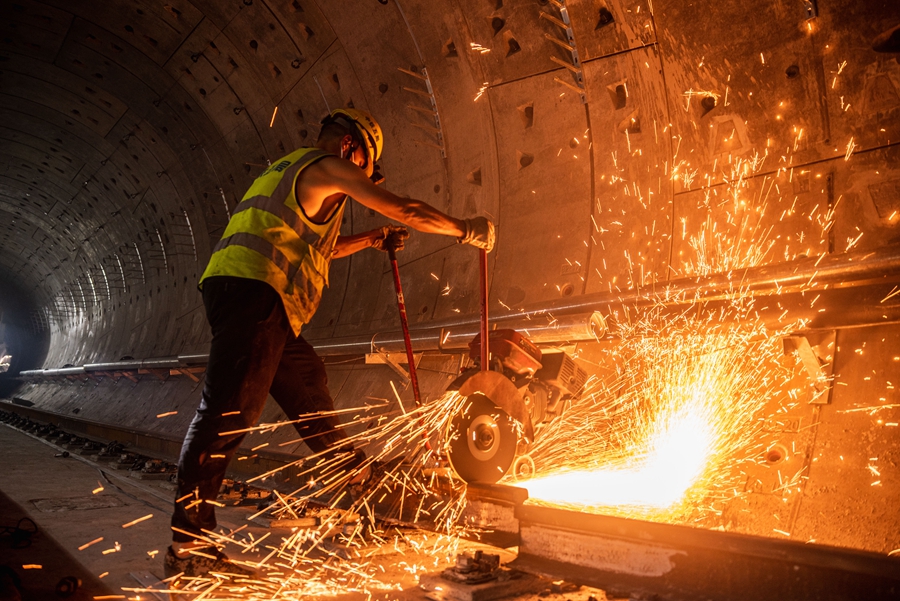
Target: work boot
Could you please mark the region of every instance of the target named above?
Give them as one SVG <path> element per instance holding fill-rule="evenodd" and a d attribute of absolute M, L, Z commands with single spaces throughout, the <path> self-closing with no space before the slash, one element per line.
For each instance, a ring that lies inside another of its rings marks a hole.
<path fill-rule="evenodd" d="M 167 579 L 182 573 L 185 577 L 195 577 L 204 575 L 210 572 L 222 573 L 254 578 L 258 575 L 250 568 L 234 562 L 223 552 L 215 548 L 205 548 L 193 551 L 187 558 L 179 558 L 174 552 L 170 546 L 167 550 L 164 562 L 164 574 Z"/>

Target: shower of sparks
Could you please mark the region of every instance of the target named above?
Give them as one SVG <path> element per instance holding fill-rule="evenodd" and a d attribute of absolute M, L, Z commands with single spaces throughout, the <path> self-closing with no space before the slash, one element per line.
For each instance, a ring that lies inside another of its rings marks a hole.
<path fill-rule="evenodd" d="M 880 301 L 880 303 L 883 303 L 891 298 L 900 294 L 900 287 L 896 286 L 894 286 L 889 294 Z"/>
<path fill-rule="evenodd" d="M 88 548 L 93 545 L 103 541 L 105 537 L 99 537 L 95 539 L 78 547 L 78 550 L 81 551 Z"/>
<path fill-rule="evenodd" d="M 370 546 L 393 547 L 399 553 L 411 551 L 429 556 L 428 570 L 446 566 L 455 557 L 465 525 L 461 517 L 465 504 L 464 485 L 439 465 L 438 456 L 443 452 L 449 419 L 460 412 L 465 399 L 452 391 L 418 408 L 408 399 L 405 408 L 396 389 L 396 402 L 352 409 L 355 414 L 343 423 L 346 429 L 361 430 L 346 441 L 366 450 L 367 458 L 360 469 L 371 474 L 365 486 L 350 486 L 355 472 L 347 470 L 348 453 L 319 453 L 259 476 L 253 480 L 264 480 L 280 472 L 299 484 L 297 489 L 288 493 L 274 492 L 277 502 L 255 514 L 275 520 L 297 520 L 305 516 L 315 516 L 316 527 L 294 527 L 291 534 L 278 541 L 268 535 L 256 540 L 237 531 L 229 533 L 206 532 L 208 544 L 229 547 L 233 561 L 257 571 L 257 578 L 218 574 L 198 578 L 176 577 L 151 588 L 123 588 L 127 592 L 212 593 L 220 601 L 256 598 L 278 601 L 333 596 L 350 592 L 370 593 L 397 589 L 370 556 Z M 343 559 L 322 545 L 336 535 L 341 544 L 354 551 L 355 559 Z M 318 414 L 300 420 L 262 425 L 249 431 L 262 433 L 318 417 Z M 262 561 L 249 560 L 247 553 L 262 553 Z M 201 501 L 188 495 L 180 500 L 191 505 Z M 408 566 L 412 574 L 427 566 Z"/>
<path fill-rule="evenodd" d="M 857 147 L 854 141 L 854 137 L 851 137 L 846 147 L 845 156 L 845 161 L 848 161 L 853 153 Z"/>
<path fill-rule="evenodd" d="M 483 95 L 489 86 L 489 82 L 484 82 L 480 88 L 479 89 L 474 99 L 477 102 Z"/>
<path fill-rule="evenodd" d="M 149 514 L 137 519 L 136 519 L 121 526 L 123 528 L 128 528 L 144 521 L 151 519 L 153 516 L 153 514 Z"/>
<path fill-rule="evenodd" d="M 748 471 L 768 449 L 761 441 L 761 429 L 792 389 L 792 370 L 779 368 L 783 336 L 791 327 L 772 332 L 755 319 L 753 302 L 742 300 L 738 276 L 724 308 L 707 317 L 668 314 L 663 305 L 633 320 L 628 315 L 618 320 L 617 340 L 594 367 L 584 393 L 558 417 L 538 426 L 529 455 L 536 467 L 534 478 L 516 484 L 528 488 L 531 503 L 658 521 L 699 524 L 741 493 Z M 454 558 L 465 530 L 465 488 L 439 460 L 445 453 L 447 422 L 460 411 L 465 400 L 453 391 L 416 408 L 409 390 L 391 385 L 394 397 L 363 407 L 332 411 L 353 434 L 347 442 L 368 454 L 361 470 L 373 473 L 364 486 L 352 486 L 347 454 L 318 453 L 253 479 L 297 482 L 295 490 L 274 493 L 276 501 L 253 517 L 290 522 L 316 521 L 318 526 L 295 527 L 282 539 L 271 533 L 257 538 L 243 531 L 206 533 L 210 544 L 227 547 L 233 560 L 258 572 L 255 578 L 218 574 L 197 578 L 174 577 L 153 588 L 154 592 L 192 593 L 225 601 L 250 598 L 283 601 L 398 590 L 372 557 L 375 545 L 429 557 L 429 570 Z M 773 116 L 793 132 L 783 146 L 769 138 L 760 152 L 748 147 L 747 131 L 726 121 L 710 129 L 711 164 L 697 164 L 687 140 L 671 123 L 652 121 L 655 142 L 671 141 L 670 155 L 656 165 L 660 177 L 629 181 L 623 148 L 610 150 L 611 169 L 598 178 L 607 188 L 598 197 L 591 217 L 593 247 L 606 251 L 611 236 L 622 236 L 639 219 L 665 197 L 665 185 L 692 192 L 698 203 L 670 229 L 648 219 L 643 234 L 654 246 L 617 253 L 627 264 L 626 273 L 615 275 L 612 252 L 599 257 L 604 270 L 595 273 L 610 290 L 635 289 L 670 278 L 735 273 L 743 269 L 807 256 L 825 258 L 838 204 L 808 207 L 799 195 L 824 181 L 813 165 L 795 163 L 793 152 L 804 150 L 811 136 L 791 120 L 783 101 Z M 319 413 L 299 420 L 263 424 L 240 431 L 253 437 L 321 417 Z M 666 239 L 675 249 L 663 275 L 649 261 Z M 779 478 L 775 491 L 785 494 L 798 489 L 806 475 L 802 470 Z M 689 89 L 683 93 L 687 112 L 693 97 L 721 99 L 717 92 Z M 643 156 L 640 139 L 623 130 L 629 156 Z M 874 415 L 899 405 L 883 404 L 844 410 Z M 327 546 L 333 538 L 352 551 L 352 559 L 341 558 Z M 205 502 L 188 494 L 177 501 L 191 508 Z M 844 156 L 847 161 L 859 147 L 851 137 Z M 859 242 L 862 231 L 846 240 L 847 251 Z M 470 42 L 470 50 L 485 55 L 490 49 Z M 484 81 L 473 101 L 478 101 L 490 87 Z M 876 464 L 865 467 L 873 478 L 881 476 Z M 839 63 L 831 88 L 847 65 Z M 725 85 L 723 106 L 728 106 L 730 89 Z M 144 593 L 151 589 L 133 587 L 125 592 Z M 448 296 L 453 288 L 447 282 L 440 293 Z M 247 445 L 253 452 L 269 443 Z M 80 550 L 102 541 L 102 537 L 83 545 Z M 412 574 L 427 566 L 409 565 Z M 900 294 L 895 288 L 882 302 Z M 628 215 L 618 204 L 633 206 Z M 581 145 L 577 135 L 569 147 Z"/>
<path fill-rule="evenodd" d="M 559 505 L 620 516 L 674 522 L 692 521 L 728 496 L 743 464 L 755 462 L 760 451 L 753 444 L 767 405 L 786 388 L 789 371 L 773 372 L 770 363 L 782 353 L 779 334 L 760 325 L 741 327 L 734 324 L 747 318 L 748 309 L 734 305 L 728 315 L 720 314 L 703 322 L 686 316 L 667 318 L 655 313 L 620 329 L 621 341 L 604 363 L 617 366 L 614 376 L 593 378 L 581 400 L 535 435 L 537 441 L 531 453 L 538 470 L 534 478 L 522 484 L 529 489 L 529 503 Z"/>
<path fill-rule="evenodd" d="M 690 102 L 693 97 L 706 98 L 713 98 L 717 102 L 721 95 L 712 91 L 702 90 L 697 90 L 689 89 L 682 94 L 686 99 L 685 111 L 688 111 L 690 107 Z"/>
<path fill-rule="evenodd" d="M 538 427 L 530 455 L 537 468 L 535 478 L 517 484 L 529 488 L 530 502 L 674 523 L 699 522 L 739 493 L 736 483 L 765 450 L 757 437 L 776 396 L 788 388 L 792 370 L 771 368 L 782 352 L 780 333 L 751 322 L 752 304 L 734 300 L 729 308 L 705 319 L 666 315 L 660 308 L 631 323 L 626 318 L 617 333 L 620 340 L 594 368 L 586 392 L 559 417 Z M 276 520 L 314 519 L 318 526 L 295 527 L 281 541 L 268 534 L 260 538 L 240 532 L 206 532 L 210 544 L 229 547 L 231 559 L 258 572 L 254 578 L 218 574 L 197 578 L 177 577 L 152 588 L 156 592 L 212 594 L 222 601 L 253 598 L 281 601 L 328 597 L 352 592 L 373 594 L 398 590 L 375 559 L 374 546 L 427 558 L 427 565 L 409 565 L 409 572 L 448 566 L 459 549 L 460 535 L 466 531 L 464 486 L 438 460 L 446 451 L 445 434 L 450 418 L 460 413 L 465 399 L 453 391 L 419 408 L 399 397 L 408 390 L 395 390 L 396 399 L 333 413 L 344 416 L 353 446 L 367 450 L 363 470 L 371 469 L 371 479 L 364 487 L 347 487 L 355 472 L 346 471 L 347 454 L 317 454 L 256 477 L 265 480 L 280 471 L 298 486 L 290 493 L 275 492 L 276 502 L 256 515 Z M 325 544 L 336 535 L 338 543 L 353 551 L 350 559 L 339 557 Z M 781 490 L 799 489 L 802 473 L 784 479 Z M 296 422 L 284 422 L 251 429 L 262 434 Z M 125 589 L 129 593 L 150 592 L 147 588 Z"/>

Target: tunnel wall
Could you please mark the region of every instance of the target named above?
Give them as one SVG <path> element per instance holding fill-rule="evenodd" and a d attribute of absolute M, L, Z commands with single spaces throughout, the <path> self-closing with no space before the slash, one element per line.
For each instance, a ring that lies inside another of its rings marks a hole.
<path fill-rule="evenodd" d="M 4 232 L 4 249 L 6 266 L 47 298 L 42 308 L 55 328 L 46 366 L 203 351 L 207 334 L 195 284 L 228 217 L 252 179 L 276 158 L 314 139 L 327 108 L 350 104 L 371 110 L 384 123 L 387 141 L 383 168 L 391 191 L 425 200 L 456 216 L 489 215 L 499 224 L 498 248 L 492 255 L 492 304 L 514 308 L 557 298 L 853 248 L 873 248 L 897 238 L 896 164 L 900 71 L 895 57 L 872 52 L 870 40 L 893 24 L 889 3 L 832 3 L 816 18 L 774 1 L 752 6 L 668 3 L 624 5 L 571 2 L 568 11 L 578 62 L 561 44 L 569 41 L 556 5 L 535 0 L 499 3 L 473 1 L 454 3 L 207 3 L 120 6 L 98 13 L 90 2 L 21 2 L 8 9 L 17 26 L 3 48 L 5 212 L 14 225 Z M 414 323 L 475 310 L 474 253 L 437 236 L 416 235 L 402 258 Z M 379 330 L 394 317 L 385 258 L 369 251 L 336 263 L 328 296 L 307 334 L 313 338 Z M 356 204 L 347 216 L 344 232 L 364 231 L 385 221 Z M 735 22 L 760 24 L 720 35 L 706 35 Z"/>
<path fill-rule="evenodd" d="M 0 264 L 38 297 L 37 308 L 51 328 L 45 367 L 206 352 L 209 336 L 196 283 L 228 219 L 253 178 L 279 157 L 316 139 L 320 117 L 343 104 L 370 110 L 386 129 L 385 186 L 398 194 L 424 200 L 457 217 L 488 216 L 498 224 L 498 245 L 490 257 L 492 311 L 504 311 L 594 292 L 617 290 L 852 249 L 875 249 L 898 239 L 900 69 L 895 54 L 877 54 L 871 40 L 899 22 L 894 2 L 821 2 L 813 19 L 799 2 L 569 1 L 564 15 L 556 3 L 542 0 L 350 1 L 199 0 L 114 2 L 16 0 L 2 5 L 11 25 L 0 46 L 0 223 Z M 822 463 L 856 434 L 869 441 L 847 455 L 864 462 L 880 444 L 895 450 L 894 431 L 846 408 L 895 399 L 897 330 L 886 326 L 839 332 L 857 347 L 867 343 L 891 388 L 874 390 L 868 364 L 841 350 L 848 391 L 836 386 L 834 404 L 820 409 L 822 427 L 806 456 L 823 458 L 811 468 L 803 504 L 792 510 L 798 533 L 879 550 L 900 544 L 889 533 L 896 520 L 854 532 L 817 515 L 851 510 L 857 497 L 877 515 L 876 502 L 897 508 L 896 487 L 869 488 Z M 15 394 L 46 410 L 178 436 L 186 427 L 198 395 L 197 385 L 184 378 L 176 382 L 27 383 Z M 477 312 L 476 251 L 441 236 L 413 235 L 400 259 L 407 302 L 413 324 Z M 369 251 L 335 262 L 322 308 L 303 332 L 313 340 L 396 328 L 395 298 L 385 256 Z M 367 396 L 391 399 L 388 367 L 330 366 L 338 406 L 350 406 Z M 342 232 L 355 233 L 384 224 L 384 219 L 353 203 Z M 452 361 L 436 359 L 427 394 L 438 394 L 452 370 Z M 771 534 L 766 520 L 745 523 L 734 510 L 733 527 Z M 174 409 L 179 414 L 159 421 L 154 416 Z"/>

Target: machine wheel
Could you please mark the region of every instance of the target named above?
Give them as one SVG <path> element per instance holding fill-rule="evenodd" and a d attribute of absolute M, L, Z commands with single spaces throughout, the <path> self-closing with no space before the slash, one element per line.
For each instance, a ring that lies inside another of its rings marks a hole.
<path fill-rule="evenodd" d="M 468 397 L 461 410 L 450 422 L 447 434 L 449 462 L 455 473 L 466 482 L 495 483 L 507 473 L 514 461 L 518 442 L 514 420 L 483 394 L 475 393 Z"/>
<path fill-rule="evenodd" d="M 512 469 L 513 476 L 517 482 L 522 482 L 531 479 L 534 475 L 536 470 L 534 461 L 530 455 L 524 454 L 516 457 Z"/>

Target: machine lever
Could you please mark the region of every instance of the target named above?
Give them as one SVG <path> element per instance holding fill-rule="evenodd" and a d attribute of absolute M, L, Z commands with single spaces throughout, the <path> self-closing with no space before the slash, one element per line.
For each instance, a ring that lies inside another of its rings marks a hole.
<path fill-rule="evenodd" d="M 409 379 L 413 391 L 415 402 L 417 408 L 421 406 L 421 401 L 416 369 L 416 364 L 409 331 L 408 320 L 399 272 L 398 264 L 396 254 L 396 247 L 398 243 L 394 236 L 392 235 L 384 242 L 389 256 L 400 317 L 409 369 Z"/>
<path fill-rule="evenodd" d="M 480 369 L 484 371 L 489 369 L 490 353 L 489 349 L 488 306 L 488 262 L 487 251 L 484 249 L 479 249 L 480 282 L 481 298 L 481 321 L 480 328 L 481 340 L 480 363 Z"/>

